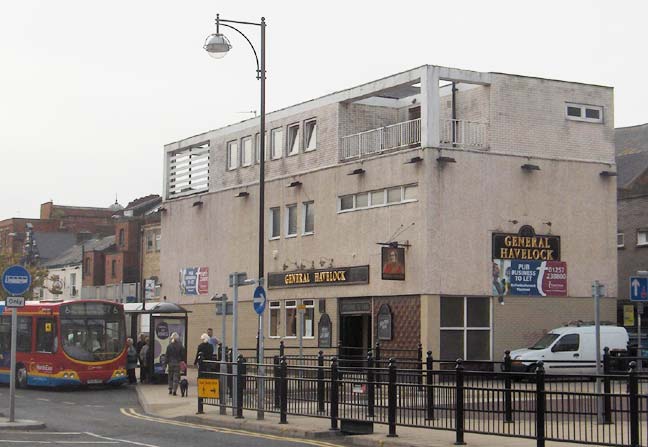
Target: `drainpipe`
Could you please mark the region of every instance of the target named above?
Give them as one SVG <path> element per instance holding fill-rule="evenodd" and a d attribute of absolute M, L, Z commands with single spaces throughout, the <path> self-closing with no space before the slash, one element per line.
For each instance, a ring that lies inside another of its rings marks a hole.
<path fill-rule="evenodd" d="M 456 112 L 456 83 L 453 81 L 451 85 L 452 99 L 452 139 L 453 147 L 456 146 L 457 141 Z"/>

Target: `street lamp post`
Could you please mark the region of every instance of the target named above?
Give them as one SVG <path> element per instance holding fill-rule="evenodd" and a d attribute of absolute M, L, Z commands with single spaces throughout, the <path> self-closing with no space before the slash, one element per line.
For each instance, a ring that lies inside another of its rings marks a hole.
<path fill-rule="evenodd" d="M 218 13 L 215 20 L 216 28 L 216 33 L 209 35 L 205 41 L 204 48 L 210 56 L 216 59 L 222 59 L 232 47 L 227 37 L 220 32 L 220 26 L 229 28 L 240 34 L 248 43 L 254 54 L 256 61 L 256 77 L 260 82 L 260 126 L 259 139 L 259 201 L 258 232 L 258 285 L 264 287 L 264 241 L 265 175 L 265 131 L 266 123 L 265 90 L 266 71 L 265 64 L 265 31 L 266 25 L 265 18 L 261 17 L 260 23 L 253 22 L 239 21 L 221 19 Z M 259 381 L 259 410 L 257 414 L 257 419 L 263 419 L 264 382 L 263 381 L 264 369 L 262 365 L 264 360 L 264 346 L 263 315 L 260 314 L 258 324 L 258 359 L 259 367 L 258 371 Z M 248 37 L 232 24 L 241 25 L 250 25 L 260 27 L 260 59 L 254 46 Z M 238 360 L 234 357 L 233 361 Z"/>

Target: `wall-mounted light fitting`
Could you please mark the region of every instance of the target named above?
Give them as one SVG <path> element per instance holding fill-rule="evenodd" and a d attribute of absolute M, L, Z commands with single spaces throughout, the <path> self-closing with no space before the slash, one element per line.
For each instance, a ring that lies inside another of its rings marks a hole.
<path fill-rule="evenodd" d="M 444 156 L 440 156 L 435 160 L 440 163 L 456 163 L 456 160 L 452 157 Z"/>
<path fill-rule="evenodd" d="M 605 171 L 601 171 L 599 175 L 602 177 L 612 177 L 617 176 L 617 172 L 613 171 L 603 170 Z"/>
<path fill-rule="evenodd" d="M 289 189 L 290 188 L 294 187 L 298 187 L 302 185 L 302 182 L 298 181 L 294 181 L 288 184 Z"/>
<path fill-rule="evenodd" d="M 539 171 L 540 169 L 541 168 L 537 165 L 533 164 L 528 164 L 528 163 L 521 166 L 521 169 L 528 171 Z"/>
<path fill-rule="evenodd" d="M 245 191 L 242 191 L 238 193 L 235 197 L 240 198 L 244 198 L 249 196 L 249 192 Z"/>
<path fill-rule="evenodd" d="M 165 207 L 159 207 L 158 210 L 158 212 L 164 213 L 168 211 L 167 210 Z"/>
<path fill-rule="evenodd" d="M 199 201 L 195 201 L 192 206 L 195 207 L 202 207 L 203 203 L 203 201 L 201 200 L 197 200 Z"/>
<path fill-rule="evenodd" d="M 405 164 L 415 164 L 423 161 L 423 158 L 419 156 L 414 156 L 416 157 L 413 157 L 409 160 L 404 163 Z"/>
<path fill-rule="evenodd" d="M 513 219 L 512 220 L 508 220 L 508 222 L 514 224 L 512 225 L 516 225 L 518 222 L 517 220 Z"/>
<path fill-rule="evenodd" d="M 358 169 L 355 169 L 347 175 L 355 175 L 364 174 L 366 172 L 365 170 L 361 168 L 356 168 Z"/>

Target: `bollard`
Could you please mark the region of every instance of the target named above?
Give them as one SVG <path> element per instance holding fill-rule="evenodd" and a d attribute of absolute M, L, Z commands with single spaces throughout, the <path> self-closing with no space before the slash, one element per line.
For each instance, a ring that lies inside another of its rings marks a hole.
<path fill-rule="evenodd" d="M 545 384 L 545 372 L 543 362 L 539 361 L 537 364 L 536 375 L 536 429 L 537 447 L 545 447 L 545 417 L 546 407 Z"/>
<path fill-rule="evenodd" d="M 610 424 L 612 419 L 611 416 L 611 380 L 609 375 L 611 374 L 611 360 L 608 347 L 605 347 L 604 350 L 603 362 L 604 382 L 604 407 L 603 424 Z"/>
<path fill-rule="evenodd" d="M 195 414 L 204 414 L 203 398 L 199 397 L 198 396 L 197 409 L 197 413 Z M 200 379 L 200 372 L 198 375 L 198 379 Z"/>
<path fill-rule="evenodd" d="M 339 400 L 338 392 L 339 394 L 338 383 L 338 362 L 337 357 L 333 357 L 331 364 L 331 373 L 330 396 L 330 408 L 331 426 L 330 430 L 338 430 L 338 410 Z"/>
<path fill-rule="evenodd" d="M 636 369 L 637 363 L 633 361 L 629 364 L 628 385 L 630 420 L 630 447 L 639 447 L 639 411 L 638 388 L 638 379 Z"/>
<path fill-rule="evenodd" d="M 245 377 L 244 374 L 244 360 L 242 355 L 239 355 L 237 359 L 237 370 L 236 391 L 237 399 L 235 412 L 235 418 L 239 419 L 243 418 L 243 393 Z"/>
<path fill-rule="evenodd" d="M 367 417 L 375 417 L 375 379 L 374 362 L 373 355 L 370 349 L 367 358 Z"/>
<path fill-rule="evenodd" d="M 505 422 L 509 423 L 513 422 L 512 401 L 512 382 L 511 378 L 512 364 L 512 360 L 510 356 L 510 351 L 506 349 L 504 360 L 504 372 L 505 376 L 504 380 L 505 390 L 504 394 L 505 414 Z"/>
<path fill-rule="evenodd" d="M 318 366 L 317 371 L 317 392 L 318 412 L 321 413 L 325 412 L 325 397 L 324 374 L 324 360 L 323 351 L 319 350 L 317 362 Z"/>
<path fill-rule="evenodd" d="M 455 445 L 465 445 L 464 438 L 464 368 L 462 359 L 457 359 L 455 368 L 456 376 L 456 392 L 455 415 L 455 420 L 456 436 Z"/>
<path fill-rule="evenodd" d="M 434 420 L 434 388 L 433 361 L 432 352 L 427 350 L 426 365 L 426 420 Z"/>
<path fill-rule="evenodd" d="M 287 369 L 287 365 L 285 357 L 281 357 L 280 364 L 280 424 L 287 424 L 287 396 L 288 388 Z"/>
<path fill-rule="evenodd" d="M 397 437 L 396 430 L 396 410 L 397 406 L 396 397 L 396 360 L 390 357 L 388 365 L 388 425 L 389 429 L 387 437 Z"/>
<path fill-rule="evenodd" d="M 423 375 L 422 371 L 423 367 L 423 352 L 422 343 L 418 343 L 417 356 L 417 360 L 418 378 L 417 378 L 419 387 L 420 386 L 422 386 L 423 382 Z"/>

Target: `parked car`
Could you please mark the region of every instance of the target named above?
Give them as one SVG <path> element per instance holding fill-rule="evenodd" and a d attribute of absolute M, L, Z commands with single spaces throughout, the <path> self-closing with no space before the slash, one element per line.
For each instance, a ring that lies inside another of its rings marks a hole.
<path fill-rule="evenodd" d="M 512 361 L 512 370 L 518 372 L 534 372 L 537 367 L 537 362 L 542 361 L 547 374 L 596 374 L 596 356 L 595 325 L 580 325 L 578 326 L 566 326 L 554 329 L 547 333 L 531 347 L 515 350 L 510 353 Z M 608 347 L 611 353 L 626 352 L 629 338 L 626 328 L 608 325 L 600 326 L 601 339 L 600 344 L 602 357 L 604 348 Z"/>

